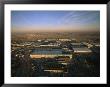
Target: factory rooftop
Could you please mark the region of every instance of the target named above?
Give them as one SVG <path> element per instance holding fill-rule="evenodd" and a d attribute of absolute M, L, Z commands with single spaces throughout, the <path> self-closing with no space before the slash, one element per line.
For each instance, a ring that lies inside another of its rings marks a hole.
<path fill-rule="evenodd" d="M 91 53 L 92 52 L 89 48 L 85 47 L 81 48 L 73 48 L 75 54 L 76 53 Z"/>
<path fill-rule="evenodd" d="M 34 49 L 30 55 L 31 58 L 53 58 L 61 56 L 63 57 L 64 56 L 68 57 L 69 55 L 69 58 L 72 58 L 72 54 L 63 54 L 62 51 L 64 50 L 60 49 L 35 49 L 35 51 Z"/>
<path fill-rule="evenodd" d="M 62 54 L 62 49 L 36 49 L 34 50 L 33 50 L 32 54 Z"/>

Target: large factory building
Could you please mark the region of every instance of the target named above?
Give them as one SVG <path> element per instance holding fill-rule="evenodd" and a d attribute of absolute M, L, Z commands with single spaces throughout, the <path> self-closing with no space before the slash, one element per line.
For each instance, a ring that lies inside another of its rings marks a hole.
<path fill-rule="evenodd" d="M 34 49 L 30 55 L 31 58 L 49 58 L 62 57 L 66 57 L 66 56 L 70 58 L 71 59 L 72 58 L 72 54 L 63 54 L 62 51 L 64 50 L 60 49 L 35 49 L 35 51 Z"/>

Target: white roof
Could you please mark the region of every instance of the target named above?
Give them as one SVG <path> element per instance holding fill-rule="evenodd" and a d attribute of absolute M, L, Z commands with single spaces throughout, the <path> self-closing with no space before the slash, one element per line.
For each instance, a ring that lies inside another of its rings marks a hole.
<path fill-rule="evenodd" d="M 92 52 L 89 48 L 85 47 L 83 48 L 73 48 L 74 52 L 77 53 L 85 53 Z"/>

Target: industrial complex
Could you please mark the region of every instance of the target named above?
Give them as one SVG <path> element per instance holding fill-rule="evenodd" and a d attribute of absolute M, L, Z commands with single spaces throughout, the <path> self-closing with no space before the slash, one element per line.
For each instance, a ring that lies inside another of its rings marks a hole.
<path fill-rule="evenodd" d="M 100 45 L 95 43 L 91 44 L 86 42 L 78 42 L 74 40 L 76 39 L 46 39 L 42 40 L 38 40 L 34 42 L 30 41 L 32 42 L 18 43 L 20 44 L 13 43 L 12 46 L 12 61 L 15 61 L 14 57 L 15 58 L 17 58 L 17 60 L 22 61 L 23 64 L 20 64 L 24 66 L 22 68 L 23 70 L 21 71 L 30 72 L 30 76 L 65 76 L 83 76 L 83 74 L 80 74 L 81 67 L 82 67 L 82 69 L 86 71 L 82 72 L 86 75 L 84 72 L 89 72 L 87 71 L 89 68 L 87 67 L 94 67 L 94 63 L 93 61 L 97 59 L 97 53 L 99 56 L 100 49 L 99 51 Z M 17 75 L 17 76 L 19 75 L 13 72 L 13 75 Z M 23 73 L 25 73 L 21 75 L 26 75 L 26 73 L 22 72 Z M 95 53 L 96 56 L 95 57 L 93 53 Z M 15 66 L 13 62 L 12 62 L 13 64 L 11 65 Z M 73 68 L 74 66 L 74 70 Z M 79 67 L 80 69 L 78 69 Z M 27 67 L 29 68 L 26 68 Z M 28 77 L 28 74 L 27 75 Z"/>

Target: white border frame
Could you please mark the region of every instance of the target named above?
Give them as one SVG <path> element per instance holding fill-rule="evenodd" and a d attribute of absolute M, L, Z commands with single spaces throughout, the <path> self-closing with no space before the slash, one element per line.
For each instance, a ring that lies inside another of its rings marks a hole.
<path fill-rule="evenodd" d="M 5 4 L 4 17 L 4 25 L 5 23 L 4 29 L 5 27 L 4 34 L 5 39 L 4 46 L 5 44 L 4 59 L 4 67 L 5 65 L 4 74 L 5 84 L 106 84 L 107 82 L 107 46 L 106 42 L 107 38 L 107 33 L 106 19 L 107 21 L 106 14 L 106 4 L 81 4 L 83 5 L 75 4 L 52 4 L 35 4 L 37 5 L 27 4 L 29 5 L 24 4 L 20 5 L 22 4 Z M 100 12 L 100 77 L 11 77 L 11 45 L 11 10 L 86 10 L 99 10 Z"/>

